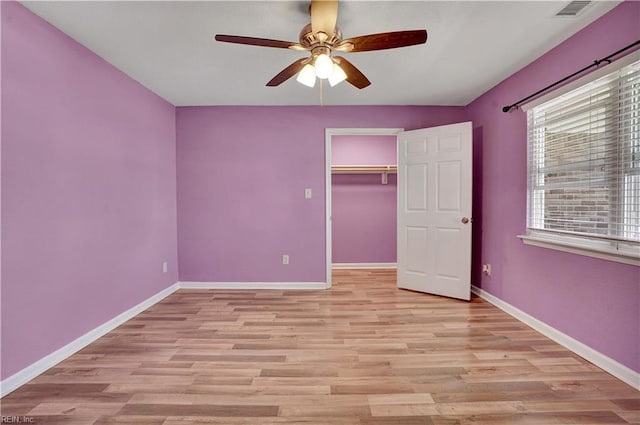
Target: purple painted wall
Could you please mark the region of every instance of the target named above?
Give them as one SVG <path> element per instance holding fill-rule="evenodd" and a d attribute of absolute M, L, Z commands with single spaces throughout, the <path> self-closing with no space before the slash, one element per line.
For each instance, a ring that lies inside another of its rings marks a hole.
<path fill-rule="evenodd" d="M 332 135 L 331 158 L 332 165 L 397 165 L 397 140 L 396 136 L 366 135 Z"/>
<path fill-rule="evenodd" d="M 394 173 L 389 175 L 388 184 L 381 184 L 381 174 L 333 174 L 332 179 L 332 263 L 396 263 L 396 217 L 397 177 Z M 333 136 L 331 149 L 332 165 L 397 165 L 397 136 Z"/>
<path fill-rule="evenodd" d="M 511 103 L 594 61 L 630 44 L 640 37 L 640 2 L 624 2 L 609 13 L 494 88 L 468 106 L 469 115 L 474 124 L 474 144 L 476 159 L 481 164 L 475 177 L 481 196 L 475 196 L 474 218 L 481 217 L 481 237 L 475 247 L 475 264 L 492 263 L 492 276 L 482 276 L 475 267 L 476 284 L 494 295 L 636 371 L 640 371 L 640 268 L 602 260 L 525 245 L 515 236 L 526 232 L 526 174 L 527 164 L 526 115 L 523 111 L 501 112 L 501 107 Z"/>
<path fill-rule="evenodd" d="M 397 193 L 397 179 L 395 174 L 390 174 L 387 185 L 381 184 L 381 174 L 341 174 L 332 176 L 332 260 L 333 264 L 342 263 L 396 263 L 397 225 L 396 201 Z"/>
<path fill-rule="evenodd" d="M 2 1 L 2 131 L 2 325 L 2 379 L 6 378 L 160 291 L 177 281 L 175 155 L 175 108 L 140 85 L 17 3 Z M 169 273 L 162 274 L 162 263 L 169 261 Z"/>
<path fill-rule="evenodd" d="M 353 107 L 189 107 L 177 109 L 178 243 L 180 281 L 254 281 L 325 282 L 325 234 L 324 153 L 325 128 L 381 127 L 413 129 L 463 121 L 467 118 L 463 107 Z M 304 188 L 313 189 L 313 199 L 304 199 Z M 285 266 L 281 260 L 283 254 L 290 254 L 290 264 Z"/>

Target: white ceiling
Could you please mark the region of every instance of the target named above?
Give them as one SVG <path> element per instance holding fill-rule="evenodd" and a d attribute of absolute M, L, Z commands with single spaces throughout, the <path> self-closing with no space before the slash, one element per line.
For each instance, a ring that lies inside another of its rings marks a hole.
<path fill-rule="evenodd" d="M 98 1 L 22 1 L 25 6 L 154 92 L 177 106 L 196 105 L 318 105 L 320 100 L 319 84 L 313 89 L 302 86 L 292 78 L 278 87 L 265 87 L 266 82 L 288 65 L 307 53 L 281 49 L 218 43 L 212 38 L 217 33 L 296 41 L 300 30 L 309 20 L 308 9 L 309 1 Z M 616 6 L 620 1 L 594 1 L 575 18 L 553 16 L 569 1 L 340 1 L 338 24 L 345 38 L 373 33 L 412 29 L 428 29 L 427 44 L 392 50 L 348 54 L 348 59 L 368 77 L 372 84 L 362 91 L 345 82 L 332 88 L 325 84 L 323 95 L 325 105 L 465 105 L 495 85 Z"/>

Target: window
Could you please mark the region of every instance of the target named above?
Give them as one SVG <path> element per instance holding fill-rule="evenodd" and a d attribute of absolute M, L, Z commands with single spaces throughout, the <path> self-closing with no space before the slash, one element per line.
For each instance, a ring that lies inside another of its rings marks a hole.
<path fill-rule="evenodd" d="M 620 252 L 637 258 L 640 239 L 640 60 L 618 70 L 530 109 L 527 113 L 528 127 L 528 234 L 571 245 L 612 252 Z"/>

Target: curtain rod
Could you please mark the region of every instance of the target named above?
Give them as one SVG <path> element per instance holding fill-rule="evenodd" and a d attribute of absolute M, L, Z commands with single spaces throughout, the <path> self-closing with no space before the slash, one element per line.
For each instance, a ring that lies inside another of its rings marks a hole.
<path fill-rule="evenodd" d="M 611 54 L 606 57 L 599 60 L 596 60 L 591 64 L 577 71 L 572 74 L 561 79 L 538 91 L 518 101 L 511 105 L 505 106 L 501 110 L 506 113 L 514 108 L 518 108 L 521 104 L 558 85 L 593 67 L 597 67 L 603 62 L 611 63 L 613 61 L 611 59 L 616 56 L 623 52 L 632 48 L 640 44 L 640 40 L 638 40 L 633 43 Z"/>

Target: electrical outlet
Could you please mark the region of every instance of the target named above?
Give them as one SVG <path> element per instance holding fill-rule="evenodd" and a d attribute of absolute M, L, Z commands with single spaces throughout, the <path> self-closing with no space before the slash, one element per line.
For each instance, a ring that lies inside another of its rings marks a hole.
<path fill-rule="evenodd" d="M 163 273 L 167 273 L 168 271 L 168 264 L 166 261 L 162 263 L 162 269 Z"/>
<path fill-rule="evenodd" d="M 491 274 L 491 265 L 489 264 L 483 264 L 482 269 L 482 271 L 485 275 L 490 276 Z"/>
<path fill-rule="evenodd" d="M 284 265 L 288 265 L 289 263 L 289 255 L 285 254 L 282 257 L 282 264 Z"/>

